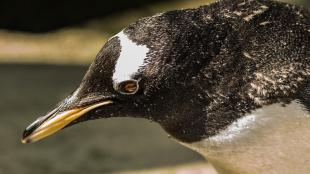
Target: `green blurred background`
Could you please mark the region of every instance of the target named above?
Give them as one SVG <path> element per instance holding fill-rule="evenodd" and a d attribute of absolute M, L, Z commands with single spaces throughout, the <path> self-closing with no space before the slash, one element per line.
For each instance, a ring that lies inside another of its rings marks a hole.
<path fill-rule="evenodd" d="M 89 64 L 107 39 L 138 18 L 169 10 L 196 7 L 207 4 L 209 0 L 192 0 L 164 1 L 152 0 L 144 1 L 136 0 L 132 1 L 120 0 L 106 2 L 97 0 L 81 1 L 73 1 L 30 0 L 22 2 L 17 0 L 1 0 L 0 5 L 0 94 L 1 98 L 0 103 L 0 174 L 55 174 L 116 173 L 122 171 L 135 170 L 189 163 L 203 160 L 199 155 L 178 144 L 173 140 L 167 137 L 166 133 L 156 124 L 142 119 L 111 119 L 91 121 L 71 127 L 41 142 L 27 145 L 21 145 L 20 140 L 23 129 L 37 117 L 44 114 L 69 93 L 78 85 Z M 310 0 L 287 1 L 310 8 Z"/>

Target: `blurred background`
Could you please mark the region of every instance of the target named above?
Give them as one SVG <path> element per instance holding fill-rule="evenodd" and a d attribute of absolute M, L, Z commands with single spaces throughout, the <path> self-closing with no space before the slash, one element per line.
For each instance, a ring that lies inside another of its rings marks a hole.
<path fill-rule="evenodd" d="M 24 146 L 20 142 L 21 134 L 26 126 L 39 116 L 44 114 L 52 108 L 59 101 L 71 92 L 79 83 L 88 66 L 107 39 L 117 33 L 128 24 L 142 17 L 169 10 L 196 7 L 210 3 L 210 0 L 133 0 L 129 1 L 125 0 L 104 1 L 100 0 L 68 0 L 64 1 L 46 0 L 0 0 L 0 7 L 0 112 L 0 174 L 53 174 L 116 173 L 134 170 L 143 170 L 151 168 L 164 168 L 165 172 L 170 171 L 169 166 L 188 164 L 197 167 L 203 160 L 199 155 L 181 146 L 168 137 L 164 131 L 156 124 L 140 119 L 111 119 L 91 121 L 71 127 L 41 142 Z M 298 4 L 310 9 L 310 0 L 285 0 L 288 2 Z"/>

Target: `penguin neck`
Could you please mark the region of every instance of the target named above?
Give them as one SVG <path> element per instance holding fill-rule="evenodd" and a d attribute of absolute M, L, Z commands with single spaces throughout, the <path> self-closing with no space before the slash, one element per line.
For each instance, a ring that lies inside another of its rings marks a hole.
<path fill-rule="evenodd" d="M 190 118 L 194 115 L 190 115 L 188 119 L 183 119 L 175 120 L 168 122 L 160 123 L 164 130 L 170 135 L 179 141 L 188 143 L 200 141 L 200 140 L 204 139 L 205 136 L 204 131 L 206 126 L 204 123 L 203 118 L 199 119 L 199 117 L 193 122 L 192 118 Z"/>
<path fill-rule="evenodd" d="M 161 125 L 166 132 L 176 139 L 180 141 L 190 143 L 199 141 L 205 138 L 206 134 L 205 133 L 206 121 L 205 123 L 206 118 L 204 116 L 204 112 L 202 108 L 204 108 L 205 104 L 204 100 L 200 102 L 197 97 L 193 97 L 198 95 L 195 91 L 187 91 L 189 95 L 183 95 L 179 94 L 180 98 L 178 97 L 172 99 L 172 95 L 170 98 L 173 100 L 165 100 L 172 103 L 165 103 L 165 105 L 170 106 L 177 106 L 175 107 L 167 107 L 166 110 L 162 110 L 164 117 L 158 115 L 157 118 L 161 118 L 157 122 Z"/>
<path fill-rule="evenodd" d="M 218 134 L 196 143 L 181 143 L 184 145 L 198 152 L 207 158 L 209 162 L 213 164 L 220 174 L 249 174 L 272 173 L 290 174 L 292 173 L 307 174 L 310 170 L 310 155 L 309 151 L 310 147 L 310 113 L 300 104 L 295 101 L 285 106 L 278 104 L 274 104 L 266 106 L 240 118 Z"/>

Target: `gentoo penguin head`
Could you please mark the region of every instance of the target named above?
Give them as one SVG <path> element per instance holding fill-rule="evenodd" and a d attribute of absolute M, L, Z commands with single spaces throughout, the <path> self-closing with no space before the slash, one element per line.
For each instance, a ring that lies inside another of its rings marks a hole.
<path fill-rule="evenodd" d="M 201 42 L 199 32 L 200 28 L 196 25 L 188 25 L 188 21 L 192 21 L 193 15 L 189 10 L 187 18 L 180 18 L 181 13 L 177 12 L 161 14 L 151 17 L 142 19 L 126 28 L 108 40 L 100 51 L 84 77 L 79 87 L 70 95 L 66 98 L 52 111 L 45 116 L 40 117 L 33 123 L 27 127 L 23 135 L 23 142 L 31 142 L 39 140 L 54 133 L 63 128 L 79 122 L 93 119 L 113 117 L 139 117 L 151 119 L 159 123 L 165 128 L 169 128 L 172 130 L 178 130 L 181 128 L 178 124 L 187 124 L 200 125 L 192 122 L 191 118 L 200 112 L 194 108 L 199 108 L 199 98 L 195 97 L 195 76 L 199 69 L 192 68 L 207 60 L 206 57 L 211 56 L 215 49 L 201 56 L 205 46 Z M 186 133 L 182 136 L 190 135 L 193 132 L 186 132 L 186 130 L 180 130 Z M 192 136 L 183 137 L 191 142 Z M 213 43 L 212 47 L 216 47 L 217 43 Z M 193 57 L 200 57 L 200 59 L 193 59 Z M 197 131 L 193 129 L 190 131 Z"/>

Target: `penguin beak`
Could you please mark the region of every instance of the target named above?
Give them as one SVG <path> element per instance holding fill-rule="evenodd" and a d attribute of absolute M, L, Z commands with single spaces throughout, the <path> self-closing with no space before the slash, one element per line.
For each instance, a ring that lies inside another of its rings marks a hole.
<path fill-rule="evenodd" d="M 34 122 L 26 128 L 23 134 L 22 143 L 29 143 L 38 141 L 44 138 L 53 134 L 67 126 L 74 121 L 79 118 L 86 114 L 88 112 L 102 106 L 111 104 L 114 102 L 111 100 L 107 100 L 100 102 L 83 107 L 77 108 L 72 109 L 60 112 L 56 109 L 45 116 L 39 118 Z"/>

